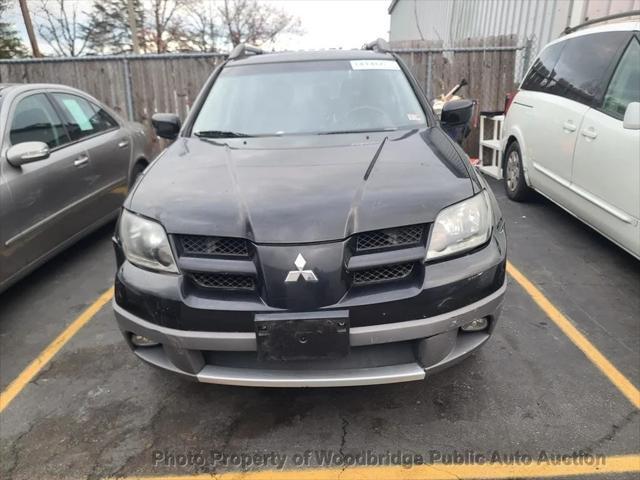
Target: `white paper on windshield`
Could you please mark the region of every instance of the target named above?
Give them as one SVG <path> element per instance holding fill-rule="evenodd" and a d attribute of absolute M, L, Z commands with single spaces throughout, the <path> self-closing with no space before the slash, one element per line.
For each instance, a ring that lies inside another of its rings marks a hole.
<path fill-rule="evenodd" d="M 353 70 L 399 70 L 400 68 L 396 61 L 392 60 L 351 60 L 350 62 Z"/>

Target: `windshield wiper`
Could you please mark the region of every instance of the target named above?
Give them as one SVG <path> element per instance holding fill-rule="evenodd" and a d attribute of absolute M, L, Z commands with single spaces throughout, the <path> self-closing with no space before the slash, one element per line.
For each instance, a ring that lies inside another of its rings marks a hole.
<path fill-rule="evenodd" d="M 251 137 L 252 135 L 247 134 L 239 132 L 228 131 L 216 130 L 205 130 L 203 131 L 194 132 L 195 136 L 203 138 L 232 138 Z"/>
<path fill-rule="evenodd" d="M 399 129 L 395 127 L 388 127 L 390 128 L 367 129 L 340 130 L 323 132 L 319 132 L 318 135 L 327 135 L 342 134 L 365 133 L 382 132 L 391 131 L 395 131 Z"/>

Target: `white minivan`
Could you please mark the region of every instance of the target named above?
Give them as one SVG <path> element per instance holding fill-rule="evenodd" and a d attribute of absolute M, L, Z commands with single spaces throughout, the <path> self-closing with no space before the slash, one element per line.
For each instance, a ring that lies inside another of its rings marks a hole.
<path fill-rule="evenodd" d="M 640 257 L 640 23 L 636 21 L 599 26 L 577 31 L 547 45 L 529 70 L 508 108 L 503 129 L 503 162 L 506 194 L 513 200 L 524 201 L 532 188 L 542 194 L 613 241 L 636 257 Z"/>

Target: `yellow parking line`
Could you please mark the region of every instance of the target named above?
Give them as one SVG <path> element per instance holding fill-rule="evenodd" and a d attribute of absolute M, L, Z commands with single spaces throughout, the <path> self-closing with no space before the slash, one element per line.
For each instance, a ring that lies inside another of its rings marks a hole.
<path fill-rule="evenodd" d="M 0 413 L 4 410 L 25 387 L 42 369 L 64 346 L 104 305 L 112 299 L 113 295 L 113 287 L 105 292 L 90 306 L 85 310 L 24 369 L 16 379 L 11 382 L 5 390 L 0 393 Z"/>
<path fill-rule="evenodd" d="M 545 313 L 560 329 L 585 355 L 588 359 L 598 367 L 601 371 L 629 400 L 636 408 L 640 408 L 640 391 L 576 328 L 546 297 L 542 292 L 515 267 L 509 262 L 507 262 L 507 272 L 531 297 Z"/>
<path fill-rule="evenodd" d="M 404 468 L 400 466 L 348 467 L 344 470 L 333 468 L 314 468 L 278 471 L 269 470 L 245 472 L 233 472 L 219 473 L 214 476 L 207 474 L 156 476 L 144 476 L 124 477 L 124 480 L 288 480 L 362 480 L 374 478 L 382 478 L 386 480 L 440 480 L 463 479 L 514 479 L 549 478 L 591 475 L 607 475 L 607 479 L 616 474 L 640 472 L 640 455 L 626 455 L 606 457 L 598 464 L 588 465 L 575 462 L 561 463 L 557 464 L 536 462 L 536 458 L 530 465 L 520 464 L 516 465 L 494 464 L 417 465 L 410 468 Z"/>

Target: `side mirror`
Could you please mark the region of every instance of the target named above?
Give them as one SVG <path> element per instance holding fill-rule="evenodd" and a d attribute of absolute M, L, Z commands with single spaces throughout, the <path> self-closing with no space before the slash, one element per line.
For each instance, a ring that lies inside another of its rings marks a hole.
<path fill-rule="evenodd" d="M 453 100 L 444 104 L 441 115 L 441 124 L 448 126 L 460 126 L 465 125 L 470 122 L 471 118 L 472 118 L 474 105 L 473 101 L 465 99 Z"/>
<path fill-rule="evenodd" d="M 169 113 L 157 113 L 152 116 L 151 122 L 157 136 L 163 138 L 171 140 L 175 139 L 178 135 L 181 127 L 181 121 L 177 115 Z"/>
<path fill-rule="evenodd" d="M 461 144 L 468 135 L 471 129 L 470 124 L 474 109 L 474 102 L 470 100 L 463 99 L 459 100 L 453 100 L 444 104 L 441 115 L 441 125 L 443 129 L 456 143 Z"/>
<path fill-rule="evenodd" d="M 37 161 L 43 160 L 48 158 L 50 154 L 49 147 L 43 142 L 33 141 L 16 144 L 12 146 L 8 149 L 6 154 L 8 162 L 15 167 L 20 167 L 21 165 Z"/>
<path fill-rule="evenodd" d="M 632 102 L 629 103 L 625 112 L 623 123 L 623 128 L 633 130 L 640 130 L 640 102 Z"/>

